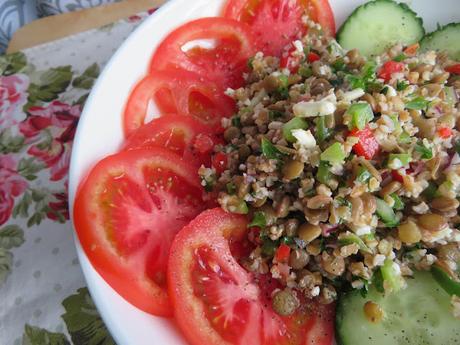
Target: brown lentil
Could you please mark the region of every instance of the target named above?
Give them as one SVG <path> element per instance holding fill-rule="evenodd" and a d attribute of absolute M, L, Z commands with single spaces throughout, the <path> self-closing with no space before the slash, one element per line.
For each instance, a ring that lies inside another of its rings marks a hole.
<path fill-rule="evenodd" d="M 317 225 L 309 224 L 305 223 L 300 226 L 298 230 L 298 237 L 302 240 L 308 243 L 311 242 L 317 238 L 321 235 L 322 231 L 321 227 Z"/>

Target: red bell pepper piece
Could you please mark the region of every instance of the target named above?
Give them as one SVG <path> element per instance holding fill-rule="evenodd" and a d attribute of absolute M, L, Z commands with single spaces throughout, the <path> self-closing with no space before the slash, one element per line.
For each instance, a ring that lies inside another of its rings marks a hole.
<path fill-rule="evenodd" d="M 358 143 L 353 146 L 353 150 L 358 156 L 362 156 L 368 160 L 371 160 L 379 150 L 379 145 L 373 134 L 372 130 L 367 126 L 361 130 L 355 129 L 349 132 L 349 136 L 357 137 L 359 139 Z"/>
<path fill-rule="evenodd" d="M 404 63 L 400 62 L 392 61 L 386 61 L 381 68 L 378 73 L 378 77 L 382 79 L 386 82 L 388 82 L 391 78 L 392 74 L 396 73 L 401 72 L 404 70 Z"/>

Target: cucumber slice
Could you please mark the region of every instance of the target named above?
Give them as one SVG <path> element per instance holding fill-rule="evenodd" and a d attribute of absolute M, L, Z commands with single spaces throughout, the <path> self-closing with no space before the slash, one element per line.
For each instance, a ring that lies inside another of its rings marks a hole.
<path fill-rule="evenodd" d="M 364 55 L 368 57 L 378 55 L 397 43 L 402 43 L 406 45 L 418 42 L 425 34 L 422 20 L 406 4 L 399 4 L 391 0 L 375 0 L 358 7 L 354 11 L 343 24 L 337 34 L 337 41 L 346 49 L 351 49 L 356 48 Z"/>
<path fill-rule="evenodd" d="M 460 320 L 455 319 L 452 314 L 450 304 L 450 296 L 438 285 L 429 272 L 416 272 L 414 279 L 409 279 L 407 288 L 396 293 L 385 295 L 378 293 L 372 288 L 364 299 L 358 291 L 346 294 L 340 300 L 337 308 L 336 325 L 338 345 L 449 345 L 460 344 Z M 366 318 L 363 309 L 367 301 L 372 301 L 380 306 L 384 312 L 384 319 L 378 323 L 372 323 Z"/>
<path fill-rule="evenodd" d="M 421 51 L 435 50 L 436 51 L 446 51 L 451 59 L 455 60 L 460 61 L 460 23 L 451 23 L 427 35 L 420 41 Z"/>
<path fill-rule="evenodd" d="M 431 267 L 431 272 L 434 278 L 439 284 L 448 294 L 460 296 L 460 284 L 459 282 L 454 280 L 441 268 L 435 265 Z"/>

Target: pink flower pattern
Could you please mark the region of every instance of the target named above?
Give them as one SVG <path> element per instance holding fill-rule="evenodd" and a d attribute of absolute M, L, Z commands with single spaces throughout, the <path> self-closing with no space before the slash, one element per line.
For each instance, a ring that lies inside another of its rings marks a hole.
<path fill-rule="evenodd" d="M 54 101 L 45 107 L 30 107 L 29 112 L 30 116 L 24 121 L 19 126 L 21 133 L 25 136 L 28 143 L 35 143 L 27 150 L 28 154 L 35 157 L 46 165 L 50 170 L 50 181 L 58 181 L 65 177 L 68 171 L 71 151 L 71 147 L 81 110 L 79 105 L 72 106 L 58 101 Z M 52 139 L 43 138 L 45 129 L 51 135 Z M 41 139 L 46 141 L 40 141 Z"/>
<path fill-rule="evenodd" d="M 22 113 L 22 108 L 27 100 L 27 90 L 29 86 L 29 78 L 23 74 L 15 74 L 17 75 L 5 76 L 0 76 L 0 126 L 7 128 L 18 123 L 19 117 Z"/>
<path fill-rule="evenodd" d="M 17 163 L 12 155 L 1 155 L 0 160 L 0 225 L 4 224 L 10 217 L 14 206 L 14 198 L 22 194 L 26 189 L 28 185 L 26 180 L 17 172 Z"/>

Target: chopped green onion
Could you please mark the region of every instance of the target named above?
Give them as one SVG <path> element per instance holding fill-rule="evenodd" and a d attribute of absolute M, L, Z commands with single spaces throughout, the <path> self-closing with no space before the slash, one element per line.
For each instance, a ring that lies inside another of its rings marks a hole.
<path fill-rule="evenodd" d="M 404 209 L 405 205 L 403 201 L 401 199 L 397 194 L 394 193 L 390 195 L 391 197 L 394 201 L 393 209 L 400 211 Z"/>
<path fill-rule="evenodd" d="M 433 158 L 433 153 L 431 148 L 425 146 L 423 142 L 419 143 L 417 143 L 414 148 L 415 151 L 419 153 L 420 153 L 422 159 L 428 159 L 428 160 Z"/>
<path fill-rule="evenodd" d="M 346 69 L 346 65 L 343 59 L 344 58 L 339 58 L 331 64 L 332 67 L 335 72 L 340 71 L 342 71 Z"/>
<path fill-rule="evenodd" d="M 226 184 L 227 193 L 231 195 L 234 194 L 235 194 L 236 190 L 237 189 L 235 184 L 232 182 L 230 182 Z"/>
<path fill-rule="evenodd" d="M 379 198 L 375 198 L 377 205 L 377 207 L 376 212 L 378 216 L 386 226 L 392 228 L 392 227 L 396 227 L 399 223 L 399 219 L 397 219 L 396 215 L 391 207 L 383 200 Z"/>
<path fill-rule="evenodd" d="M 431 102 L 427 100 L 422 97 L 417 97 L 410 101 L 405 104 L 406 109 L 417 110 L 423 110 L 427 108 L 430 103 Z"/>
<path fill-rule="evenodd" d="M 308 123 L 303 118 L 297 117 L 295 117 L 283 125 L 282 130 L 284 138 L 289 142 L 295 142 L 296 138 L 292 135 L 292 130 L 297 129 L 305 129 L 308 127 Z"/>
<path fill-rule="evenodd" d="M 446 97 L 446 101 L 451 105 L 455 105 L 456 101 L 457 101 L 456 92 L 454 88 L 452 87 L 445 87 L 444 89 Z"/>
<path fill-rule="evenodd" d="M 411 142 L 411 137 L 407 132 L 403 131 L 399 137 L 399 142 L 403 144 L 407 144 Z"/>
<path fill-rule="evenodd" d="M 322 143 L 329 137 L 330 133 L 329 129 L 326 126 L 326 116 L 321 116 L 316 118 L 316 130 L 315 132 L 317 141 L 321 144 Z"/>
<path fill-rule="evenodd" d="M 393 134 L 396 135 L 400 135 L 402 132 L 403 131 L 398 117 L 397 115 L 390 115 L 390 117 L 394 125 L 395 130 L 394 130 Z"/>
<path fill-rule="evenodd" d="M 364 167 L 360 167 L 360 168 L 357 175 L 356 179 L 358 182 L 365 183 L 372 177 L 371 173 L 365 168 Z"/>
<path fill-rule="evenodd" d="M 328 162 L 320 161 L 320 162 L 317 173 L 317 180 L 322 183 L 327 185 L 329 182 L 332 176 L 332 175 L 330 171 L 330 166 Z"/>
<path fill-rule="evenodd" d="M 371 253 L 371 251 L 369 248 L 360 237 L 355 234 L 350 233 L 340 237 L 339 240 L 339 244 L 342 245 L 357 244 L 360 250 L 367 253 Z"/>
<path fill-rule="evenodd" d="M 396 292 L 400 290 L 402 286 L 402 279 L 401 275 L 394 267 L 394 262 L 390 259 L 386 259 L 383 266 L 380 269 L 384 282 L 386 282 L 388 287 L 390 287 L 391 291 Z"/>
<path fill-rule="evenodd" d="M 267 139 L 266 138 L 262 138 L 261 144 L 262 154 L 269 159 L 281 159 L 285 154 L 283 153 Z"/>
<path fill-rule="evenodd" d="M 357 128 L 360 130 L 364 129 L 367 123 L 371 121 L 374 117 L 371 107 L 368 103 L 361 102 L 363 103 L 356 103 L 351 105 L 347 110 L 347 114 L 351 115 L 352 119 L 350 129 Z"/>
<path fill-rule="evenodd" d="M 396 170 L 408 165 L 412 160 L 411 156 L 412 155 L 403 153 L 404 154 L 390 154 L 389 157 L 388 163 L 388 167 L 394 170 Z"/>
<path fill-rule="evenodd" d="M 336 142 L 330 146 L 324 151 L 321 153 L 320 158 L 322 161 L 326 161 L 332 164 L 337 164 L 341 163 L 345 160 L 346 156 L 345 152 L 342 145 L 340 143 Z"/>

